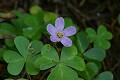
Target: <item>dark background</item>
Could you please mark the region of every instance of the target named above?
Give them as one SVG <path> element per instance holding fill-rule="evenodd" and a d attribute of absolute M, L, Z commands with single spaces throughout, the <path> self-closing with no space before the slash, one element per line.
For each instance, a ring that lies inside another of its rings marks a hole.
<path fill-rule="evenodd" d="M 38 5 L 42 7 L 44 11 L 50 11 L 55 13 L 59 15 L 60 16 L 64 17 L 68 17 L 72 18 L 73 22 L 79 26 L 81 31 L 88 27 L 92 27 L 95 29 L 97 29 L 98 25 L 101 24 L 105 25 L 108 30 L 113 33 L 113 38 L 111 41 L 111 47 L 108 51 L 107 49 L 107 55 L 103 63 L 103 70 L 108 70 L 112 71 L 115 80 L 120 80 L 120 44 L 120 26 L 117 19 L 119 14 L 120 14 L 120 0 L 0 0 L 0 12 L 9 13 L 10 13 L 10 11 L 14 9 L 18 9 L 25 12 L 29 12 L 29 8 L 33 5 Z M 5 68 L 3 67 L 4 65 L 0 63 L 0 77 L 6 77 L 9 75 L 4 72 L 3 72 Z M 9 21 L 10 19 L 11 18 L 4 19 L 0 17 L 0 22 L 5 21 Z"/>

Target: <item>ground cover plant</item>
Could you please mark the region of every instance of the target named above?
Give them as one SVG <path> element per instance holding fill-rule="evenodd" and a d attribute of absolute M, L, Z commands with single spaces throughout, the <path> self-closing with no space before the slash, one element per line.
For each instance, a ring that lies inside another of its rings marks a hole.
<path fill-rule="evenodd" d="M 111 40 L 113 36 L 112 37 L 112 33 L 107 30 L 105 26 L 101 24 L 99 26 L 98 24 L 98 29 L 96 30 L 90 27 L 86 28 L 85 30 L 81 30 L 76 24 L 74 24 L 71 18 L 67 17 L 58 16 L 57 14 L 50 12 L 43 11 L 41 7 L 37 6 L 33 6 L 32 8 L 31 6 L 29 13 L 22 12 L 18 10 L 14 10 L 10 12 L 16 16 L 16 17 L 9 22 L 10 23 L 4 22 L 0 23 L 0 39 L 4 40 L 5 47 L 1 46 L 0 51 L 1 53 L 2 51 L 1 59 L 2 61 L 6 61 L 8 65 L 7 64 L 7 69 L 10 74 L 16 76 L 20 75 L 24 75 L 17 78 L 19 80 L 34 80 L 34 76 L 43 73 L 41 77 L 39 77 L 39 80 L 92 80 L 113 80 L 113 76 L 111 72 L 109 71 L 105 71 L 103 72 L 101 71 L 102 67 L 102 61 L 105 59 L 106 55 L 106 50 L 108 50 L 109 49 L 111 45 L 109 40 Z M 5 80 L 12 80 L 12 78 L 7 77 L 9 78 Z M 4 16 L 8 15 L 2 14 L 0 15 Z"/>

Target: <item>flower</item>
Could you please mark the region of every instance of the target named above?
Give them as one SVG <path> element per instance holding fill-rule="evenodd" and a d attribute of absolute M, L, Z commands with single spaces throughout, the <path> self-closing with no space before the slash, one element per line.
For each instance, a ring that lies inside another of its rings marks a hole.
<path fill-rule="evenodd" d="M 72 41 L 69 37 L 68 39 L 68 36 L 71 36 L 75 34 L 76 32 L 76 28 L 74 26 L 70 26 L 65 29 L 64 28 L 64 23 L 65 25 L 64 20 L 62 17 L 60 17 L 56 19 L 55 24 L 55 28 L 52 24 L 48 24 L 47 26 L 47 30 L 50 34 L 51 36 L 50 35 L 50 40 L 53 42 L 61 42 L 64 46 L 68 47 L 72 46 Z"/>

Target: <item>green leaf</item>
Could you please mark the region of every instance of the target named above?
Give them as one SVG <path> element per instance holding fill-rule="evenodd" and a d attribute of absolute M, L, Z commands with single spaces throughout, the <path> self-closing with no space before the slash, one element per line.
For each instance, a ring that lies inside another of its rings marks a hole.
<path fill-rule="evenodd" d="M 65 28 L 66 28 L 73 25 L 73 22 L 71 18 L 64 18 L 65 24 Z"/>
<path fill-rule="evenodd" d="M 47 80 L 74 80 L 78 78 L 78 76 L 76 72 L 72 69 L 68 67 L 63 64 L 60 64 L 56 66 L 52 71 L 48 77 Z M 67 74 L 68 74 L 68 75 L 67 76 Z"/>
<path fill-rule="evenodd" d="M 59 61 L 59 57 L 58 54 L 54 48 L 48 44 L 44 45 L 44 46 L 41 51 L 42 56 L 44 56 L 50 59 L 58 62 Z"/>
<path fill-rule="evenodd" d="M 0 61 L 4 61 L 3 56 L 3 55 L 6 50 L 7 49 L 1 48 L 0 49 Z"/>
<path fill-rule="evenodd" d="M 94 63 L 92 62 L 90 62 L 86 64 L 86 69 L 84 71 L 77 73 L 85 79 L 88 80 L 93 80 L 94 76 L 98 73 L 99 69 L 98 66 Z"/>
<path fill-rule="evenodd" d="M 36 5 L 34 7 L 33 5 L 30 9 L 30 13 L 32 14 L 36 14 L 43 11 L 41 7 Z M 39 15 L 40 15 L 40 14 L 39 13 Z"/>
<path fill-rule="evenodd" d="M 92 61 L 96 64 L 100 71 L 102 68 L 102 62 L 98 61 L 94 61 L 96 60 Z"/>
<path fill-rule="evenodd" d="M 18 17 L 17 19 L 13 19 L 11 20 L 13 24 L 14 24 L 16 28 L 14 29 L 18 30 L 16 32 L 19 36 L 22 32 L 22 28 L 27 26 L 25 23 L 25 18 L 26 18 L 30 15 L 26 13 L 23 13 L 19 14 L 15 13 L 19 16 Z"/>
<path fill-rule="evenodd" d="M 11 32 L 4 29 L 0 29 L 0 36 L 2 40 L 3 37 L 1 36 L 8 35 L 13 35 Z"/>
<path fill-rule="evenodd" d="M 39 31 L 38 29 L 32 37 L 32 40 L 39 40 L 42 36 L 40 29 Z M 41 28 L 41 30 L 42 30 L 42 29 Z"/>
<path fill-rule="evenodd" d="M 111 48 L 109 47 L 111 46 L 109 41 L 107 41 L 113 38 L 111 37 L 113 37 L 111 32 L 107 31 L 107 30 L 104 25 L 99 25 L 97 31 L 97 36 L 95 30 L 91 28 L 87 28 L 86 31 L 88 34 L 89 39 L 90 37 L 90 42 L 94 42 L 94 47 L 101 47 L 105 49 Z"/>
<path fill-rule="evenodd" d="M 22 33 L 22 28 L 27 26 L 26 25 L 24 22 L 24 19 L 21 17 L 17 19 L 12 19 L 11 22 L 12 20 L 12 24 L 14 24 L 16 29 L 16 33 L 17 35 L 21 35 Z M 23 17 L 25 17 L 24 14 Z"/>
<path fill-rule="evenodd" d="M 44 16 L 44 20 L 46 23 L 56 19 L 58 16 L 57 14 L 50 12 L 45 12 Z"/>
<path fill-rule="evenodd" d="M 13 25 L 14 23 L 16 30 L 16 35 L 22 35 L 23 34 L 22 31 L 22 27 L 25 26 L 23 22 L 23 19 L 22 21 L 19 17 L 18 19 L 12 19 L 11 21 Z"/>
<path fill-rule="evenodd" d="M 23 13 L 21 11 L 17 10 L 12 10 L 11 12 L 19 17 L 22 17 L 23 15 Z"/>
<path fill-rule="evenodd" d="M 94 80 L 113 80 L 113 75 L 110 71 L 106 71 L 104 72 L 103 72 L 97 76 Z"/>
<path fill-rule="evenodd" d="M 79 78 L 76 80 L 83 80 L 85 79 Z"/>
<path fill-rule="evenodd" d="M 92 78 L 96 76 L 95 75 L 98 73 L 99 69 L 98 66 L 94 63 L 92 62 L 90 62 L 86 64 L 86 69 L 89 75 L 90 79 L 94 79 Z"/>
<path fill-rule="evenodd" d="M 41 52 L 41 50 L 43 47 L 43 43 L 41 41 L 35 40 L 31 42 L 31 46 L 34 50 L 35 55 L 36 54 L 40 52 Z"/>
<path fill-rule="evenodd" d="M 6 80 L 13 80 L 15 79 L 11 79 L 7 78 L 9 79 L 3 79 Z"/>
<path fill-rule="evenodd" d="M 5 39 L 5 44 L 9 47 L 14 47 L 14 39 Z"/>
<path fill-rule="evenodd" d="M 56 65 L 56 61 L 55 63 L 52 59 L 50 59 L 44 56 L 41 56 L 37 58 L 35 62 L 36 69 L 37 68 L 39 68 L 41 70 L 45 70 Z"/>
<path fill-rule="evenodd" d="M 26 64 L 26 69 L 27 73 L 31 75 L 35 75 L 39 73 L 39 70 L 35 68 L 34 63 L 34 61 L 30 58 L 31 59 L 27 59 Z"/>
<path fill-rule="evenodd" d="M 27 28 L 23 28 L 23 35 L 28 38 L 33 40 L 37 40 L 40 39 L 41 35 L 40 32 L 41 34 L 40 29 L 35 28 L 31 27 L 25 27 Z"/>
<path fill-rule="evenodd" d="M 108 40 L 112 39 L 112 33 L 106 30 L 105 26 L 101 25 L 98 27 L 98 29 L 97 34 L 99 39 L 103 39 Z"/>
<path fill-rule="evenodd" d="M 99 25 L 97 31 L 97 35 L 105 35 L 103 34 L 107 31 L 104 25 Z"/>
<path fill-rule="evenodd" d="M 25 27 L 27 28 L 23 28 L 23 35 L 28 38 L 31 39 L 33 39 L 31 38 L 35 35 L 36 31 L 33 27 Z"/>
<path fill-rule="evenodd" d="M 16 47 L 22 56 L 25 58 L 27 57 L 28 51 L 29 40 L 26 38 L 22 36 L 19 36 L 15 38 L 14 42 L 16 46 Z"/>
<path fill-rule="evenodd" d="M 94 47 L 101 47 L 105 49 L 109 49 L 111 45 L 109 41 L 105 40 L 101 40 L 99 39 L 94 42 Z"/>
<path fill-rule="evenodd" d="M 8 72 L 13 75 L 18 75 L 22 70 L 24 66 L 25 61 L 24 61 L 23 57 L 19 55 L 19 54 L 14 51 L 9 50 L 5 52 L 3 58 L 4 56 L 4 60 L 8 63 L 9 63 L 7 67 Z"/>
<path fill-rule="evenodd" d="M 39 22 L 34 16 L 30 15 L 25 18 L 25 23 L 27 26 L 34 27 L 39 27 Z"/>
<path fill-rule="evenodd" d="M 8 63 L 7 69 L 10 74 L 14 75 L 18 75 L 22 70 L 24 66 L 24 62 L 25 64 L 24 60 L 18 60 L 20 61 L 15 61 L 10 63 L 9 65 Z"/>
<path fill-rule="evenodd" d="M 70 59 L 76 56 L 77 54 L 77 49 L 74 45 L 70 47 L 63 47 L 61 54 L 60 61 L 62 61 L 62 62 Z"/>
<path fill-rule="evenodd" d="M 76 56 L 64 62 L 66 65 L 80 71 L 83 71 L 85 68 L 85 64 L 84 60 L 80 57 L 78 56 Z"/>
<path fill-rule="evenodd" d="M 4 60 L 8 63 L 17 62 L 24 60 L 25 59 L 16 52 L 11 50 L 8 50 L 7 52 L 6 50 L 3 56 Z"/>
<path fill-rule="evenodd" d="M 89 37 L 90 37 L 91 42 L 95 41 L 94 42 L 94 47 L 101 47 L 105 49 L 111 48 L 109 47 L 111 46 L 109 41 L 106 41 L 112 39 L 112 37 L 113 37 L 111 32 L 107 31 L 107 30 L 104 25 L 99 25 L 97 31 L 97 36 L 96 34 L 94 30 L 95 29 L 90 28 L 86 29 L 86 33 L 87 32 Z"/>
<path fill-rule="evenodd" d="M 106 54 L 104 49 L 103 48 L 99 48 L 95 47 L 97 48 L 93 48 L 84 53 L 84 56 L 89 59 L 98 60 L 96 61 L 101 61 L 105 58 Z"/>
<path fill-rule="evenodd" d="M 44 12 L 40 6 L 32 6 L 30 9 L 30 13 L 31 13 L 33 17 L 34 15 L 34 17 L 38 22 L 39 24 L 43 23 L 44 13 Z"/>
<path fill-rule="evenodd" d="M 82 71 L 78 72 L 79 75 L 86 80 L 91 80 L 89 74 L 86 69 L 86 67 L 84 71 Z"/>
<path fill-rule="evenodd" d="M 8 31 L 12 33 L 17 33 L 15 31 L 15 27 L 13 25 L 6 23 L 2 23 L 1 25 L 1 29 L 7 30 Z"/>
<path fill-rule="evenodd" d="M 108 40 L 112 39 L 112 37 L 113 37 L 111 32 L 105 31 L 107 32 L 102 33 L 104 34 L 99 35 L 99 39 L 103 39 Z"/>
<path fill-rule="evenodd" d="M 79 29 L 79 27 L 75 24 L 73 22 L 71 18 L 64 18 L 65 23 L 65 27 L 63 28 L 66 28 L 70 26 L 74 26 L 76 29 L 77 32 Z"/>
<path fill-rule="evenodd" d="M 89 39 L 90 37 L 90 42 L 93 42 L 96 38 L 96 34 L 95 30 L 91 28 L 87 28 L 86 31 L 87 32 Z"/>
<path fill-rule="evenodd" d="M 88 48 L 89 42 L 89 40 L 86 33 L 85 32 L 81 32 L 77 34 L 77 45 L 78 49 L 81 53 L 85 53 L 83 52 Z"/>

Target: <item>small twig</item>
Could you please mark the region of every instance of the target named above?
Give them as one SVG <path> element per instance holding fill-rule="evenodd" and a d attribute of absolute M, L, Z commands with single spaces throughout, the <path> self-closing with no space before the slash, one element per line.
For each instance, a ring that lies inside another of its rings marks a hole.
<path fill-rule="evenodd" d="M 114 71 L 120 64 L 120 59 L 114 66 L 111 70 Z"/>
<path fill-rule="evenodd" d="M 81 17 L 85 18 L 87 20 L 91 20 L 91 17 L 87 15 L 78 9 L 73 6 L 69 1 L 68 4 L 68 9 L 71 10 L 71 11 L 77 18 L 81 20 Z M 75 12 L 73 12 L 74 9 Z"/>
<path fill-rule="evenodd" d="M 83 6 L 86 1 L 87 0 L 83 0 L 78 4 L 81 6 Z"/>

